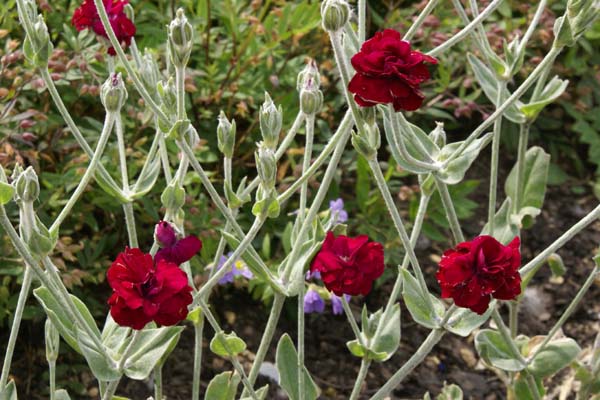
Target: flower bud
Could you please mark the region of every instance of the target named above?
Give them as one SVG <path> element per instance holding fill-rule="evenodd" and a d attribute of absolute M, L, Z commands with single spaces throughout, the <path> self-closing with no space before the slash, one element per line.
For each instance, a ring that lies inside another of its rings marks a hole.
<path fill-rule="evenodd" d="M 436 122 L 436 128 L 429 134 L 429 138 L 441 149 L 442 148 L 446 145 L 446 135 L 444 129 L 444 124 L 440 122 Z"/>
<path fill-rule="evenodd" d="M 552 253 L 549 257 L 548 255 L 547 261 L 553 276 L 555 277 L 559 277 L 563 276 L 566 272 L 566 268 L 562 259 L 559 254 L 555 253 Z"/>
<path fill-rule="evenodd" d="M 219 150 L 228 158 L 232 158 L 235 144 L 236 130 L 236 125 L 235 120 L 229 121 L 223 111 L 221 111 L 218 118 L 218 125 L 217 129 L 218 145 Z"/>
<path fill-rule="evenodd" d="M 356 150 L 368 160 L 374 159 L 380 146 L 380 133 L 377 125 L 372 125 L 364 124 L 362 130 L 360 130 L 358 134 L 353 131 L 351 141 Z"/>
<path fill-rule="evenodd" d="M 15 186 L 16 193 L 19 199 L 24 202 L 32 202 L 38 199 L 40 189 L 37 175 L 32 167 L 30 165 L 24 172 L 20 173 L 16 181 Z M 17 171 L 17 168 L 14 170 Z"/>
<path fill-rule="evenodd" d="M 158 66 L 150 53 L 146 52 L 142 58 L 141 63 L 139 70 L 139 74 L 144 85 L 147 91 L 154 97 L 156 97 L 157 85 L 161 77 Z"/>
<path fill-rule="evenodd" d="M 568 47 L 572 46 L 575 42 L 575 39 L 572 26 L 570 19 L 565 16 L 556 19 L 553 30 L 554 30 L 554 35 L 555 37 L 553 46 L 557 48 Z"/>
<path fill-rule="evenodd" d="M 163 108 L 163 110 L 167 112 L 167 114 L 175 114 L 176 106 L 177 102 L 176 89 L 174 80 L 171 76 L 166 82 L 162 81 L 158 82 L 157 87 L 158 94 L 160 98 Z"/>
<path fill-rule="evenodd" d="M 46 352 L 46 356 L 48 363 L 56 362 L 59 354 L 60 337 L 59 333 L 57 329 L 48 317 L 45 323 L 45 336 Z"/>
<path fill-rule="evenodd" d="M 320 86 L 320 74 L 316 63 L 314 60 L 310 59 L 304 69 L 298 74 L 297 81 L 297 90 L 300 91 L 306 86 L 307 82 L 312 81 L 312 83 L 318 87 Z"/>
<path fill-rule="evenodd" d="M 279 141 L 279 136 L 282 125 L 282 111 L 281 106 L 277 108 L 270 97 L 268 93 L 265 93 L 265 101 L 260 109 L 259 116 L 260 127 L 263 139 L 263 144 L 270 149 L 275 149 Z"/>
<path fill-rule="evenodd" d="M 318 86 L 314 84 L 312 79 L 308 79 L 305 86 L 300 92 L 300 108 L 304 114 L 310 115 L 314 115 L 321 109 L 323 102 L 323 96 L 322 92 L 318 88 Z"/>
<path fill-rule="evenodd" d="M 26 37 L 23 48 L 23 51 L 28 61 L 37 67 L 43 67 L 47 66 L 50 55 L 53 49 L 53 46 L 50 40 L 48 30 L 42 16 L 38 14 L 37 20 L 33 25 L 33 31 Z"/>
<path fill-rule="evenodd" d="M 584 1 L 582 0 L 579 2 L 573 2 L 578 4 L 572 6 L 572 12 L 576 13 L 576 16 L 571 21 L 575 39 L 579 38 L 587 29 L 591 27 L 594 22 L 600 15 L 600 1 L 596 0 L 588 0 Z"/>
<path fill-rule="evenodd" d="M 121 74 L 112 73 L 109 77 L 103 84 L 101 90 L 101 100 L 107 112 L 119 112 L 126 100 L 128 96 Z"/>
<path fill-rule="evenodd" d="M 179 209 L 184 206 L 185 200 L 185 190 L 180 186 L 179 186 L 174 179 L 164 190 L 161 196 L 161 201 L 164 207 L 168 210 L 174 211 Z"/>
<path fill-rule="evenodd" d="M 169 24 L 168 31 L 168 36 L 169 52 L 172 63 L 177 67 L 184 67 L 189 60 L 193 43 L 193 28 L 185 16 L 183 9 L 179 8 L 176 13 L 176 18 Z"/>
<path fill-rule="evenodd" d="M 349 19 L 350 13 L 350 8 L 348 4 L 345 0 L 325 0 L 321 5 L 322 26 L 326 31 L 335 32 L 342 29 Z"/>
<path fill-rule="evenodd" d="M 165 221 L 160 221 L 155 227 L 154 238 L 161 248 L 173 246 L 177 241 L 177 237 L 175 229 L 169 222 Z"/>
<path fill-rule="evenodd" d="M 275 154 L 273 150 L 262 143 L 258 143 L 258 149 L 255 153 L 255 157 L 257 170 L 260 179 L 265 188 L 273 188 L 276 180 L 277 166 Z"/>

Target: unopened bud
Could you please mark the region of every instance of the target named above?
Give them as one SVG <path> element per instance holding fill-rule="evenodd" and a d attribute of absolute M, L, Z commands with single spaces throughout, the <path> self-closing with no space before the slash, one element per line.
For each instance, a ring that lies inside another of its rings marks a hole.
<path fill-rule="evenodd" d="M 186 65 L 189 60 L 193 43 L 193 28 L 185 16 L 182 8 L 177 10 L 175 19 L 170 23 L 168 28 L 169 48 L 169 52 L 172 63 L 177 67 L 182 67 Z"/>
<path fill-rule="evenodd" d="M 45 324 L 45 334 L 46 354 L 47 362 L 51 363 L 56 361 L 59 355 L 60 337 L 59 333 L 57 329 L 48 317 Z"/>
<path fill-rule="evenodd" d="M 161 201 L 163 205 L 167 210 L 174 211 L 179 209 L 184 206 L 185 200 L 185 190 L 180 186 L 174 180 L 165 188 L 161 196 Z"/>
<path fill-rule="evenodd" d="M 271 149 L 275 149 L 279 141 L 279 136 L 282 125 L 282 111 L 281 106 L 277 108 L 270 97 L 268 93 L 265 93 L 265 101 L 260 109 L 259 116 L 260 127 L 263 139 L 263 144 Z"/>
<path fill-rule="evenodd" d="M 235 120 L 229 121 L 223 111 L 221 111 L 218 118 L 217 136 L 218 140 L 218 147 L 221 152 L 228 158 L 232 158 L 235 144 L 236 130 L 236 125 Z"/>
<path fill-rule="evenodd" d="M 572 46 L 575 42 L 575 39 L 572 26 L 570 19 L 565 16 L 556 19 L 553 30 L 555 38 L 553 46 L 557 48 L 568 47 Z"/>
<path fill-rule="evenodd" d="M 167 111 L 168 114 L 174 114 L 176 109 L 177 99 L 175 83 L 172 77 L 165 81 L 160 81 L 157 85 L 157 89 L 164 111 Z"/>
<path fill-rule="evenodd" d="M 258 149 L 255 153 L 255 157 L 257 170 L 260 179 L 265 188 L 273 188 L 275 184 L 276 180 L 277 166 L 275 154 L 273 150 L 262 143 L 258 143 Z"/>
<path fill-rule="evenodd" d="M 310 59 L 304 69 L 298 74 L 297 81 L 297 90 L 300 91 L 305 88 L 306 84 L 311 80 L 311 85 L 319 87 L 320 85 L 320 75 L 317 64 L 314 60 Z"/>
<path fill-rule="evenodd" d="M 147 91 L 154 97 L 157 91 L 157 85 L 161 77 L 158 66 L 156 62 L 150 53 L 146 52 L 145 53 L 141 61 L 141 64 L 139 69 L 139 73 L 143 83 Z"/>
<path fill-rule="evenodd" d="M 161 248 L 173 246 L 177 240 L 176 230 L 170 223 L 166 221 L 161 221 L 155 225 L 154 238 Z"/>
<path fill-rule="evenodd" d="M 112 73 L 109 77 L 103 84 L 101 90 L 101 100 L 107 112 L 119 112 L 126 100 L 128 96 L 121 74 Z"/>
<path fill-rule="evenodd" d="M 25 236 L 24 238 L 32 254 L 41 258 L 47 256 L 55 247 L 57 240 L 56 236 L 51 235 L 47 227 L 41 222 L 37 216 L 35 216 L 35 225 L 29 230 L 24 232 Z"/>
<path fill-rule="evenodd" d="M 37 15 L 37 20 L 33 25 L 33 31 L 26 37 L 23 48 L 24 53 L 29 62 L 38 67 L 44 67 L 48 65 L 48 61 L 53 49 L 53 46 L 50 39 L 47 27 L 41 15 Z"/>
<path fill-rule="evenodd" d="M 319 90 L 317 85 L 313 83 L 312 79 L 309 79 L 300 93 L 300 107 L 303 113 L 309 115 L 313 115 L 317 113 L 321 109 L 323 102 L 323 93 Z"/>
<path fill-rule="evenodd" d="M 39 186 L 38 177 L 33 168 L 30 165 L 24 172 L 20 173 L 16 181 L 15 186 L 15 190 L 17 195 L 21 201 L 26 202 L 32 202 L 38 199 L 40 189 Z"/>
<path fill-rule="evenodd" d="M 362 130 L 360 130 L 358 134 L 353 131 L 351 141 L 355 149 L 368 160 L 374 159 L 380 146 L 380 133 L 377 125 L 372 125 L 364 124 Z"/>
<path fill-rule="evenodd" d="M 327 31 L 335 32 L 341 30 L 348 21 L 350 14 L 350 8 L 348 4 L 345 0 L 325 0 L 321 6 L 322 27 Z"/>
<path fill-rule="evenodd" d="M 547 261 L 553 276 L 555 277 L 559 277 L 563 276 L 566 272 L 566 268 L 562 259 L 559 254 L 555 253 L 552 253 L 547 259 Z"/>
<path fill-rule="evenodd" d="M 436 122 L 436 128 L 429 134 L 429 138 L 441 149 L 442 148 L 446 145 L 446 135 L 444 129 L 444 124 L 440 122 Z"/>

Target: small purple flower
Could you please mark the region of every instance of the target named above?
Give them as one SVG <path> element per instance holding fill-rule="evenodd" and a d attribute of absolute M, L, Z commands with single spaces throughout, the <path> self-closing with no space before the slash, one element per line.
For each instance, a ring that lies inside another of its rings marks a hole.
<path fill-rule="evenodd" d="M 332 223 L 335 224 L 340 224 L 346 222 L 348 219 L 348 213 L 344 209 L 344 203 L 342 198 L 338 198 L 338 199 L 330 201 L 330 208 Z"/>
<path fill-rule="evenodd" d="M 242 276 L 248 279 L 253 279 L 253 273 L 249 269 L 247 265 L 240 259 L 237 259 L 230 268 L 230 270 L 217 282 L 221 285 L 232 283 L 237 276 Z M 230 252 L 226 255 L 222 255 L 217 266 L 217 269 L 221 269 L 227 260 L 233 253 Z"/>
<path fill-rule="evenodd" d="M 321 279 L 321 275 L 319 271 L 315 271 L 311 273 L 311 272 L 312 271 L 308 270 L 305 275 L 305 280 L 316 279 Z"/>
<path fill-rule="evenodd" d="M 306 293 L 304 297 L 304 310 L 305 314 L 316 312 L 321 314 L 324 310 L 325 306 L 325 302 L 321 297 L 318 292 L 310 288 Z"/>
<path fill-rule="evenodd" d="M 341 298 L 336 295 L 332 293 L 331 294 L 331 301 L 332 311 L 334 315 L 339 315 L 343 313 L 343 307 Z M 349 295 L 345 294 L 344 295 L 346 301 L 349 301 L 351 297 Z"/>

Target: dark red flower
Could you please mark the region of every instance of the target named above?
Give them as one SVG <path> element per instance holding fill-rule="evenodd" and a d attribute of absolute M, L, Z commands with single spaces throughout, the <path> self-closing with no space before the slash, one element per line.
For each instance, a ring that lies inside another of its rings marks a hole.
<path fill-rule="evenodd" d="M 129 46 L 132 38 L 136 32 L 136 28 L 134 24 L 126 15 L 124 11 L 124 7 L 130 0 L 102 0 L 108 15 L 111 26 L 118 40 L 121 45 Z M 100 19 L 95 5 L 94 0 L 84 0 L 80 7 L 75 10 L 72 19 L 72 23 L 78 31 L 90 28 L 98 35 L 108 39 L 108 36 Z M 114 48 L 110 47 L 108 51 L 113 57 L 116 53 Z"/>
<path fill-rule="evenodd" d="M 161 248 L 156 254 L 154 258 L 156 263 L 161 260 L 165 260 L 179 265 L 189 260 L 202 249 L 202 241 L 195 236 L 191 235 L 181 239 L 178 239 L 175 230 L 172 225 L 165 221 L 160 221 L 155 228 L 155 237 Z"/>
<path fill-rule="evenodd" d="M 355 238 L 351 238 L 343 235 L 335 236 L 332 232 L 328 232 L 321 248 L 313 260 L 310 269 L 313 274 L 317 271 L 321 274 L 321 278 L 327 288 L 338 296 L 345 294 L 350 295 L 365 295 L 370 292 L 373 281 L 382 275 L 384 268 L 384 253 L 382 245 L 376 242 L 369 242 L 367 235 L 361 235 Z"/>
<path fill-rule="evenodd" d="M 191 288 L 188 284 L 188 277 L 176 264 L 163 260 L 155 262 L 150 254 L 143 253 L 139 248 L 126 248 L 124 252 L 120 253 L 107 271 L 107 279 L 114 292 L 108 301 L 111 315 L 117 324 L 139 330 L 152 320 L 158 324 L 166 326 L 174 325 L 186 318 L 188 311 L 188 306 L 192 301 Z"/>
<path fill-rule="evenodd" d="M 515 237 L 506 247 L 491 236 L 483 235 L 477 237 L 471 241 L 459 243 L 456 247 L 445 252 L 439 264 L 439 270 L 436 276 L 442 291 L 442 298 L 452 298 L 458 306 L 468 308 L 479 314 L 485 313 L 492 297 L 503 300 L 512 300 L 521 293 L 521 278 L 518 270 L 521 264 L 520 243 L 519 237 Z"/>
<path fill-rule="evenodd" d="M 377 104 L 385 104 L 392 103 L 396 111 L 405 110 L 411 111 L 419 108 L 425 98 L 419 89 L 419 85 L 430 78 L 430 73 L 425 63 L 438 64 L 436 59 L 416 51 L 412 51 L 410 43 L 401 39 L 401 34 L 393 29 L 386 29 L 381 32 L 377 32 L 374 37 L 364 42 L 359 52 L 352 57 L 351 61 L 356 73 L 349 83 L 348 90 L 355 94 L 354 99 L 360 106 L 371 107 Z"/>

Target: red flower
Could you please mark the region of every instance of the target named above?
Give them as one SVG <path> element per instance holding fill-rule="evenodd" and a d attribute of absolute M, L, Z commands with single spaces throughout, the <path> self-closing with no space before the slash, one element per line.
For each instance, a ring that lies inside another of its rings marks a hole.
<path fill-rule="evenodd" d="M 151 255 L 144 253 L 138 248 L 126 248 L 124 252 L 120 253 L 107 271 L 107 279 L 114 292 L 107 302 L 111 307 L 110 311 L 113 318 L 119 325 L 126 326 L 139 330 L 152 320 L 158 324 L 166 326 L 174 325 L 186 318 L 188 311 L 187 307 L 192 301 L 191 288 L 188 284 L 188 277 L 176 264 L 163 260 L 154 263 Z"/>
<path fill-rule="evenodd" d="M 369 242 L 367 235 L 361 235 L 355 238 L 351 238 L 343 235 L 335 236 L 332 232 L 328 232 L 321 248 L 313 260 L 310 268 L 311 273 L 320 272 L 322 280 L 327 288 L 338 296 L 345 294 L 352 295 L 365 295 L 370 292 L 373 281 L 382 275 L 384 268 L 384 254 L 382 244 L 375 242 Z"/>
<path fill-rule="evenodd" d="M 165 260 L 179 265 L 189 260 L 202 249 L 202 242 L 196 237 L 192 235 L 186 237 L 178 240 L 177 235 L 172 225 L 165 221 L 160 221 L 155 228 L 155 237 L 161 248 L 156 254 L 154 259 L 157 263 L 161 260 Z"/>
<path fill-rule="evenodd" d="M 351 61 L 356 73 L 349 83 L 348 90 L 355 94 L 354 99 L 360 106 L 371 107 L 380 104 L 392 103 L 396 111 L 405 110 L 411 111 L 420 108 L 424 98 L 419 89 L 419 85 L 431 77 L 425 63 L 438 64 L 436 59 L 416 51 L 412 51 L 409 42 L 401 40 L 401 34 L 393 29 L 386 29 L 382 32 L 377 32 L 374 37 L 364 42 L 359 52 L 352 57 Z"/>
<path fill-rule="evenodd" d="M 118 40 L 122 45 L 129 46 L 132 38 L 136 32 L 136 28 L 134 24 L 126 15 L 123 10 L 125 5 L 128 4 L 129 0 L 102 0 L 109 18 L 110 24 Z M 72 19 L 72 24 L 79 31 L 90 28 L 98 35 L 108 39 L 108 36 L 100 19 L 95 5 L 94 0 L 84 0 L 80 7 L 75 10 Z M 114 47 L 108 49 L 109 54 L 114 56 L 116 53 Z"/>
<path fill-rule="evenodd" d="M 452 298 L 458 306 L 468 308 L 481 315 L 487 310 L 491 297 L 503 300 L 512 300 L 521 293 L 521 279 L 518 270 L 521 263 L 520 244 L 520 238 L 516 237 L 506 247 L 491 236 L 484 235 L 477 237 L 469 242 L 459 243 L 456 247 L 445 252 L 439 264 L 440 268 L 436 276 L 442 290 L 442 298 Z"/>

